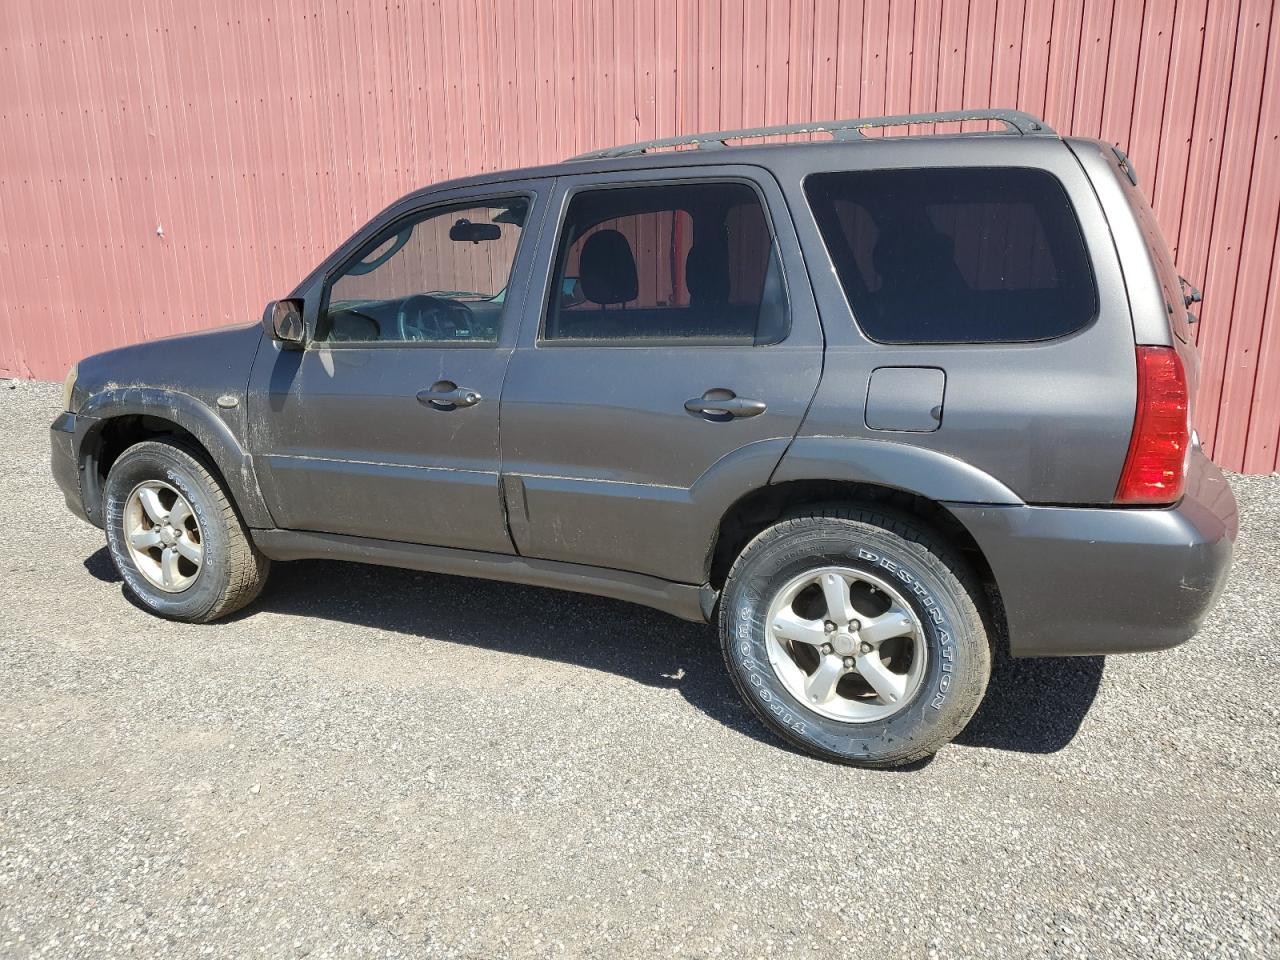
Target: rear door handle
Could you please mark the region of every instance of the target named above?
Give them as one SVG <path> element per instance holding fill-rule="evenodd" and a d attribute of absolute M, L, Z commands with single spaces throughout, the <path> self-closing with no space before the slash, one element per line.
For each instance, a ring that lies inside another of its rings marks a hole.
<path fill-rule="evenodd" d="M 701 417 L 713 422 L 722 422 L 734 419 L 752 417 L 764 413 L 768 407 L 764 401 L 739 397 L 730 389 L 716 388 L 707 391 L 700 397 L 687 400 L 684 404 L 685 410 L 692 415 Z"/>
<path fill-rule="evenodd" d="M 420 391 L 415 395 L 418 401 L 435 409 L 450 410 L 460 407 L 468 407 L 473 406 L 482 400 L 481 394 L 473 389 L 461 387 L 451 381 L 444 380 L 433 384 L 430 388 Z"/>

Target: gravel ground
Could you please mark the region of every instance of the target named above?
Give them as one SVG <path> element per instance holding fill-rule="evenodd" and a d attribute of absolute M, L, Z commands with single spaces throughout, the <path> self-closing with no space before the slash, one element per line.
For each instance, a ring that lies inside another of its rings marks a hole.
<path fill-rule="evenodd" d="M 758 957 L 1280 956 L 1280 732 L 1276 611 L 1280 604 L 1280 478 L 1236 478 L 1244 525 L 1232 584 L 1201 638 L 1171 653 L 1111 658 L 1000 662 L 984 707 L 958 743 L 909 772 L 862 772 L 814 761 L 783 748 L 737 703 L 709 630 L 614 601 L 454 578 L 320 562 L 277 566 L 264 598 L 235 620 L 207 627 L 158 621 L 127 602 L 98 532 L 69 515 L 47 472 L 47 428 L 59 402 L 56 384 L 0 384 L 0 956 Z"/>

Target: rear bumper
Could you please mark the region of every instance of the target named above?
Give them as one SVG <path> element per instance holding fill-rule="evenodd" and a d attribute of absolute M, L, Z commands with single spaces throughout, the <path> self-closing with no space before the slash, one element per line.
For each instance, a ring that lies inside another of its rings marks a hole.
<path fill-rule="evenodd" d="M 77 516 L 89 522 L 93 522 L 86 513 L 80 485 L 80 471 L 75 457 L 77 418 L 73 413 L 63 412 L 50 427 L 51 453 L 51 472 L 54 480 L 63 494 L 69 509 Z"/>
<path fill-rule="evenodd" d="M 1226 581 L 1238 526 L 1235 499 L 1222 472 L 1197 449 L 1192 454 L 1186 494 L 1176 506 L 1160 509 L 947 505 L 974 537 L 991 567 L 1005 607 L 1011 652 L 1015 657 L 1096 655 L 1164 649 L 1190 640 L 1213 607 Z"/>

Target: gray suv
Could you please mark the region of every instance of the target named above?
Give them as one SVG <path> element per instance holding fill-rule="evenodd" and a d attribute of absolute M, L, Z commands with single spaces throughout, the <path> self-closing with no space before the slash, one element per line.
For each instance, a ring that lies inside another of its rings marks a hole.
<path fill-rule="evenodd" d="M 1188 309 L 1199 295 L 1178 276 L 1126 155 L 1103 142 L 1062 137 L 1025 113 L 977 111 L 725 132 L 605 150 L 553 166 L 483 175 L 412 192 L 370 221 L 254 324 L 137 345 L 84 359 L 67 377 L 65 411 L 52 426 L 52 470 L 73 512 L 101 527 L 128 590 L 157 615 L 199 623 L 225 616 L 256 597 L 274 560 L 333 558 L 556 587 L 646 604 L 690 620 L 717 622 L 729 675 L 746 701 L 781 738 L 824 759 L 881 767 L 927 757 L 962 730 L 983 698 L 997 641 L 1015 656 L 1093 655 L 1167 648 L 1191 638 L 1217 598 L 1228 570 L 1237 523 L 1233 493 L 1190 429 L 1198 366 Z M 986 120 L 987 132 L 885 137 L 896 126 L 965 119 Z"/>

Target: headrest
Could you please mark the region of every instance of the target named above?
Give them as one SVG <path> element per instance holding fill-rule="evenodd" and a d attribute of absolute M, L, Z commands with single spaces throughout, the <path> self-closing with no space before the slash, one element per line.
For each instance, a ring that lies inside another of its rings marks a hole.
<path fill-rule="evenodd" d="M 579 266 L 579 279 L 583 296 L 588 300 L 601 305 L 621 304 L 636 299 L 638 292 L 637 270 L 631 247 L 626 237 L 619 230 L 600 230 L 590 236 L 582 247 Z"/>
<path fill-rule="evenodd" d="M 730 291 L 730 281 L 727 250 L 722 246 L 710 243 L 693 244 L 686 257 L 685 272 L 686 285 L 693 303 L 727 303 Z"/>

